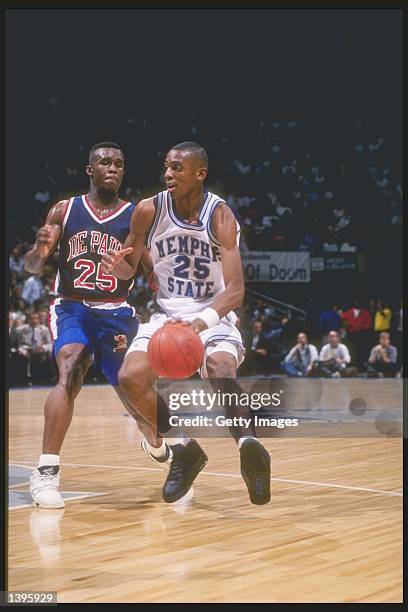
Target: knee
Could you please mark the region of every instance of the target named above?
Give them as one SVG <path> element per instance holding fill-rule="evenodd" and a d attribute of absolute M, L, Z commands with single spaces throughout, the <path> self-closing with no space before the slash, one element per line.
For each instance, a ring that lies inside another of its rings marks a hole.
<path fill-rule="evenodd" d="M 233 359 L 229 360 L 223 359 L 218 360 L 213 358 L 210 356 L 207 360 L 206 365 L 207 373 L 210 378 L 236 378 L 236 365 Z"/>
<path fill-rule="evenodd" d="M 137 366 L 130 366 L 124 362 L 118 374 L 119 387 L 124 391 L 127 396 L 131 395 L 132 399 L 136 400 L 144 395 L 149 387 L 148 377 L 143 368 Z"/>
<path fill-rule="evenodd" d="M 65 386 L 67 391 L 68 395 L 74 395 L 79 392 L 83 382 L 84 377 L 87 371 L 89 363 L 89 359 L 88 355 L 82 352 L 74 352 L 72 353 L 62 353 L 58 355 L 59 379 L 59 384 Z"/>
<path fill-rule="evenodd" d="M 72 395 L 79 391 L 79 390 L 82 385 L 85 374 L 86 371 L 81 363 L 74 363 L 67 371 L 66 382 L 66 386 L 68 394 Z"/>

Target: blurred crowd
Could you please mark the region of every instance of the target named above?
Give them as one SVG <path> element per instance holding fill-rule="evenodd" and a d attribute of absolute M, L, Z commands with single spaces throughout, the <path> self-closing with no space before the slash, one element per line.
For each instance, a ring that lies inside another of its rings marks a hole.
<path fill-rule="evenodd" d="M 402 356 L 403 304 L 391 305 L 381 299 L 370 299 L 366 306 L 357 300 L 344 308 L 336 304 L 323 311 L 317 321 L 299 321 L 290 310 L 285 314 L 277 315 L 273 306 L 263 299 L 254 300 L 247 297 L 240 311 L 237 323 L 243 336 L 246 352 L 246 359 L 240 371 L 241 375 L 256 375 L 285 374 L 289 376 L 394 376 L 400 374 Z M 55 297 L 54 286 L 56 271 L 56 256 L 51 257 L 41 276 L 32 275 L 24 271 L 24 254 L 32 245 L 28 241 L 17 243 L 11 252 L 9 260 L 10 277 L 9 292 L 9 373 L 11 385 L 49 384 L 56 381 L 56 372 L 52 357 L 52 336 L 50 326 L 50 305 Z M 144 275 L 139 273 L 128 301 L 135 307 L 140 322 L 147 322 L 157 307 Z M 92 366 L 85 382 L 103 382 L 105 377 Z"/>
<path fill-rule="evenodd" d="M 246 250 L 307 250 L 312 254 L 365 252 L 367 260 L 375 254 L 386 258 L 388 267 L 397 266 L 401 241 L 402 207 L 401 168 L 399 164 L 398 135 L 389 132 L 388 124 L 382 127 L 359 119 L 338 121 L 319 119 L 320 123 L 255 118 L 237 125 L 213 118 L 210 125 L 197 113 L 193 113 L 180 132 L 180 140 L 190 139 L 202 143 L 209 152 L 208 189 L 220 194 L 237 213 L 241 223 L 241 249 Z M 60 146 L 59 137 L 62 125 L 70 124 L 70 101 L 54 95 L 43 102 L 43 106 L 26 109 L 42 126 L 48 141 L 36 143 L 36 156 L 27 169 L 26 181 L 15 184 L 20 206 L 11 206 L 7 236 L 10 253 L 10 372 L 16 384 L 47 383 L 56 376 L 52 365 L 48 307 L 54 298 L 55 257 L 50 259 L 41 277 L 25 273 L 23 259 L 50 206 L 58 200 L 73 194 L 84 193 L 88 186 L 84 168 L 91 142 L 84 142 L 82 133 L 89 133 L 80 122 L 65 134 L 64 146 Z M 240 314 L 240 327 L 246 346 L 246 360 L 241 372 L 249 374 L 260 370 L 291 375 L 302 373 L 327 375 L 333 368 L 326 363 L 330 359 L 343 359 L 346 366 L 332 371 L 335 376 L 356 373 L 374 375 L 385 354 L 400 367 L 402 352 L 402 306 L 394 301 L 400 290 L 395 286 L 391 305 L 376 299 L 328 308 L 317 321 L 300 322 L 288 311 L 287 316 L 276 316 L 271 305 L 246 300 Z M 102 100 L 93 119 L 96 125 L 115 126 L 110 137 L 120 142 L 126 155 L 126 173 L 122 197 L 136 202 L 163 189 L 160 170 L 167 148 L 174 144 L 172 126 L 157 126 L 154 111 L 141 113 L 134 105 L 105 106 Z M 143 275 L 139 273 L 129 299 L 143 322 L 155 311 L 155 302 Z M 342 356 L 336 356 L 333 346 L 335 332 Z M 100 380 L 100 374 L 91 368 L 88 380 Z M 390 333 L 390 348 L 385 347 L 387 341 L 381 333 Z M 323 291 L 313 298 L 319 304 L 323 298 Z M 378 269 L 378 257 L 370 269 Z"/>
<path fill-rule="evenodd" d="M 323 311 L 316 322 L 297 322 L 289 313 L 282 317 L 280 324 L 273 323 L 273 309 L 265 301 L 259 300 L 256 310 L 244 311 L 245 315 L 240 318 L 241 331 L 245 341 L 246 358 L 240 374 L 254 375 L 258 374 L 285 373 L 291 377 L 321 376 L 326 377 L 360 376 L 365 377 L 393 377 L 402 375 L 403 321 L 403 307 L 402 302 L 393 309 L 381 299 L 370 299 L 366 308 L 357 298 L 350 307 L 344 309 L 336 304 Z M 312 333 L 307 332 L 310 327 Z"/>
<path fill-rule="evenodd" d="M 240 216 L 242 223 L 242 248 L 249 250 L 305 250 L 313 253 L 370 251 L 398 235 L 398 229 L 402 222 L 402 175 L 395 136 L 383 128 L 359 120 L 316 124 L 292 120 L 254 119 L 251 125 L 218 125 L 216 117 L 211 125 L 205 124 L 198 113 L 193 113 L 184 126 L 179 138 L 198 141 L 207 148 L 209 155 L 209 171 L 208 188 L 224 197 Z M 39 225 L 46 209 L 57 200 L 88 188 L 84 168 L 91 143 L 82 141 L 79 125 L 61 146 L 39 148 L 32 179 L 28 176 L 26 195 L 20 194 L 21 207 L 12 210 L 10 232 L 22 240 Z M 161 167 L 166 150 L 172 143 L 165 131 L 159 130 L 147 113 L 142 114 L 133 106 L 104 109 L 102 102 L 98 118 L 101 125 L 116 125 L 114 140 L 119 140 L 127 159 L 127 165 L 123 197 L 136 201 L 163 188 L 160 178 Z M 59 128 L 69 117 L 69 106 L 65 100 L 54 97 L 48 100 L 38 118 L 47 134 L 58 133 Z M 25 219 L 24 227 L 21 223 L 22 213 Z"/>

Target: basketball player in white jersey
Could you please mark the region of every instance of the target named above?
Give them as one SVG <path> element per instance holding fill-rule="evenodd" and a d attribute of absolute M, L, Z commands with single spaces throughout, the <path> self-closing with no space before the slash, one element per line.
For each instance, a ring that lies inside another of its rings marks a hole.
<path fill-rule="evenodd" d="M 237 369 L 243 360 L 243 348 L 241 336 L 235 325 L 236 316 L 233 310 L 241 306 L 244 295 L 244 284 L 239 247 L 239 225 L 233 213 L 222 198 L 203 189 L 208 170 L 208 159 L 205 150 L 196 143 L 186 142 L 174 146 L 166 156 L 164 176 L 167 190 L 140 202 L 132 215 L 129 235 L 120 251 L 108 250 L 101 261 L 106 272 L 124 280 L 133 276 L 145 245 L 150 249 L 155 273 L 159 287 L 157 301 L 163 312 L 152 315 L 149 323 L 141 325 L 129 348 L 119 374 L 119 384 L 128 401 L 147 423 L 155 424 L 157 409 L 157 394 L 153 387 L 157 374 L 150 368 L 147 357 L 147 347 L 152 334 L 169 320 L 181 320 L 192 326 L 200 336 L 205 348 L 204 361 L 200 372 L 202 377 L 210 377 L 214 389 L 229 393 L 240 391 L 236 378 Z M 163 488 L 163 500 L 173 502 L 185 495 L 197 475 L 207 463 L 207 457 L 196 441 L 190 440 L 186 446 L 179 444 L 170 447 L 153 426 L 145 425 L 142 447 L 155 461 L 169 464 L 169 473 Z M 241 471 L 253 504 L 266 504 L 270 498 L 270 455 L 257 439 L 249 408 L 236 405 L 226 407 L 227 416 L 239 416 L 251 419 L 251 428 L 235 427 L 229 428 L 240 450 Z"/>

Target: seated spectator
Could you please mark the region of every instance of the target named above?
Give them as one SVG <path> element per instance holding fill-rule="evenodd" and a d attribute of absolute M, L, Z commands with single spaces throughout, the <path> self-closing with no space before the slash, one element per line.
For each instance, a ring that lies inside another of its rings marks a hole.
<path fill-rule="evenodd" d="M 281 364 L 282 369 L 291 377 L 298 376 L 309 376 L 312 372 L 314 367 L 318 360 L 318 353 L 316 347 L 308 343 L 307 335 L 304 333 L 299 333 L 297 337 L 297 343 L 289 352 Z"/>
<path fill-rule="evenodd" d="M 29 323 L 21 326 L 17 330 L 17 348 L 18 354 L 24 358 L 27 368 L 27 375 L 30 382 L 33 383 L 50 382 L 50 377 L 51 337 L 49 329 L 45 326 L 40 324 L 38 313 L 32 312 L 29 316 Z"/>
<path fill-rule="evenodd" d="M 370 353 L 367 366 L 367 372 L 369 376 L 380 377 L 395 377 L 399 368 L 397 361 L 398 357 L 398 352 L 396 347 L 390 344 L 390 336 L 388 332 L 382 332 L 379 337 L 379 344 L 373 347 Z"/>
<path fill-rule="evenodd" d="M 375 313 L 374 324 L 374 331 L 378 333 L 383 332 L 389 332 L 391 327 L 392 312 L 388 305 L 384 305 L 382 300 L 380 298 L 377 302 L 377 309 Z"/>
<path fill-rule="evenodd" d="M 400 308 L 395 312 L 394 317 L 394 323 L 393 330 L 394 328 L 393 338 L 397 348 L 399 357 L 398 361 L 399 365 L 402 365 L 403 341 L 403 304 L 402 299 L 400 303 Z"/>
<path fill-rule="evenodd" d="M 252 332 L 248 335 L 246 351 L 247 369 L 252 373 L 258 373 L 265 372 L 269 367 L 268 341 L 262 331 L 262 322 L 258 320 L 253 323 Z"/>
<path fill-rule="evenodd" d="M 319 371 L 324 375 L 328 377 L 338 377 L 346 375 L 353 375 L 357 374 L 356 368 L 352 368 L 348 367 L 351 361 L 350 353 L 346 345 L 339 342 L 339 335 L 337 331 L 330 331 L 328 335 L 328 343 L 322 347 L 319 357 Z"/>

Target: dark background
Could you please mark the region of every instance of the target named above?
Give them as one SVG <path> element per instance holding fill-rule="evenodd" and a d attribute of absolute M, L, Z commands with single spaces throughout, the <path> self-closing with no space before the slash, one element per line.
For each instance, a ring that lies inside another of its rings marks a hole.
<path fill-rule="evenodd" d="M 94 142 L 107 139 L 121 143 L 127 155 L 127 173 L 124 185 L 141 194 L 153 193 L 159 183 L 162 157 L 171 144 L 185 140 L 197 140 L 207 148 L 210 161 L 209 186 L 218 185 L 222 193 L 276 191 L 284 199 L 273 163 L 269 176 L 250 176 L 246 183 L 227 169 L 235 158 L 250 162 L 269 157 L 266 141 L 252 136 L 256 127 L 262 120 L 266 134 L 273 135 L 273 122 L 300 121 L 296 143 L 287 149 L 288 161 L 309 151 L 329 176 L 337 201 L 345 202 L 358 219 L 357 231 L 366 262 L 361 276 L 333 273 L 323 283 L 318 275 L 310 285 L 269 284 L 258 289 L 299 306 L 320 310 L 328 292 L 337 292 L 333 299 L 351 300 L 358 291 L 365 299 L 380 296 L 396 304 L 400 300 L 402 267 L 401 226 L 391 226 L 377 197 L 354 172 L 344 179 L 336 169 L 340 161 L 353 165 L 352 145 L 358 141 L 373 142 L 381 135 L 386 143 L 379 165 L 391 169 L 392 189 L 402 178 L 402 10 L 377 9 L 256 9 L 155 9 L 148 10 L 64 9 L 7 10 L 6 26 L 6 144 L 7 248 L 11 249 L 17 237 L 30 239 L 50 205 L 66 193 L 88 190 L 82 168 L 87 160 L 87 152 Z M 34 200 L 34 193 L 48 189 L 51 198 L 45 204 Z M 71 175 L 66 168 L 77 168 Z"/>

